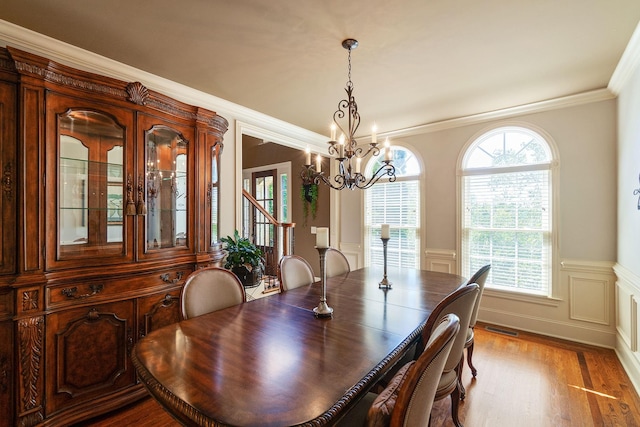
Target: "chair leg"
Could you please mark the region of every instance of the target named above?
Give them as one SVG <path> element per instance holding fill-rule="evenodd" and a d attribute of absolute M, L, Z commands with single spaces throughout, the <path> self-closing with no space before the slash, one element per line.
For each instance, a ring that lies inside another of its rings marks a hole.
<path fill-rule="evenodd" d="M 457 388 L 459 389 L 460 397 L 461 400 L 464 400 L 466 396 L 466 390 L 462 383 L 462 373 L 464 365 L 464 355 L 463 355 L 456 370 L 457 372 Z"/>
<path fill-rule="evenodd" d="M 474 340 L 473 342 L 472 340 L 470 345 L 467 349 L 467 362 L 471 370 L 472 376 L 475 378 L 477 375 L 477 370 L 474 366 L 472 362 L 472 358 L 474 346 Z"/>
<path fill-rule="evenodd" d="M 460 422 L 458 414 L 460 398 L 460 391 L 458 387 L 457 387 L 452 391 L 451 395 L 451 413 L 453 422 L 456 427 L 464 427 L 462 423 Z"/>

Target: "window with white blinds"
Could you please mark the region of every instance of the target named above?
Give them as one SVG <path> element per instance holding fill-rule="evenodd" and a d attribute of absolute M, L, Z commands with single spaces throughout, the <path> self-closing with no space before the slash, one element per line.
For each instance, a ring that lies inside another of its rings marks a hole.
<path fill-rule="evenodd" d="M 470 276 L 485 264 L 491 264 L 490 274 L 486 283 L 486 287 L 535 294 L 546 295 L 550 294 L 552 242 L 551 198 L 552 190 L 551 167 L 552 159 L 550 147 L 541 136 L 531 130 L 522 128 L 500 128 L 485 134 L 476 140 L 465 153 L 462 175 L 462 253 L 463 275 Z"/>
<path fill-rule="evenodd" d="M 387 267 L 420 268 L 419 250 L 420 232 L 420 189 L 419 180 L 420 168 L 419 163 L 411 151 L 403 147 L 394 146 L 392 150 L 392 156 L 396 170 L 396 182 L 390 182 L 382 180 L 365 191 L 365 265 L 383 266 L 383 249 L 380 237 L 381 224 L 390 224 L 390 239 L 387 244 Z M 371 172 L 378 164 L 377 159 L 372 159 L 366 169 L 366 176 L 371 176 Z"/>

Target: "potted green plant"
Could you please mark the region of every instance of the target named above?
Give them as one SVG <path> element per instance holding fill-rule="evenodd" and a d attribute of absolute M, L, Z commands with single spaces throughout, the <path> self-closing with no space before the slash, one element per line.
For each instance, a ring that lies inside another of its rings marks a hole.
<path fill-rule="evenodd" d="M 233 237 L 229 236 L 220 239 L 225 246 L 223 248 L 227 251 L 224 267 L 230 270 L 236 274 L 244 286 L 250 287 L 258 284 L 262 276 L 264 267 L 263 254 L 262 250 L 255 245 L 247 238 L 240 236 L 236 229 Z"/>

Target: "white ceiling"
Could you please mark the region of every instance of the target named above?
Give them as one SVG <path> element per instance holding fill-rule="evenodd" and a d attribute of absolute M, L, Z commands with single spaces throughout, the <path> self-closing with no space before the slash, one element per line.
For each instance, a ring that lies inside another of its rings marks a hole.
<path fill-rule="evenodd" d="M 362 119 L 360 134 L 367 134 L 373 121 L 384 132 L 605 88 L 640 19 L 640 0 L 348 0 L 162 0 L 144 1 L 118 0 L 1 0 L 0 18 L 18 25 L 319 133 L 328 134 L 328 127 L 339 100 L 343 98 L 347 74 L 347 51 L 340 46 L 344 38 L 357 38 L 360 44 L 352 53 L 352 83 Z"/>

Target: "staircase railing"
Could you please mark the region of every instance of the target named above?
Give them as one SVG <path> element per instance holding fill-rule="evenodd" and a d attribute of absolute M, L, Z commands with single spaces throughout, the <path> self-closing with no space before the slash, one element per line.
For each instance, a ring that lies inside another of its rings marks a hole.
<path fill-rule="evenodd" d="M 242 232 L 243 236 L 249 239 L 264 252 L 265 264 L 265 275 L 274 278 L 278 277 L 278 263 L 281 257 L 293 253 L 295 223 L 286 223 L 277 221 L 249 192 L 243 189 L 243 198 L 247 203 L 243 203 L 243 228 Z"/>

